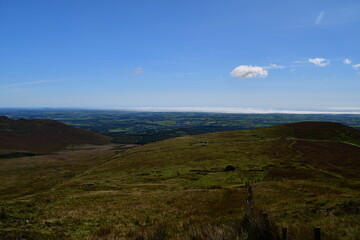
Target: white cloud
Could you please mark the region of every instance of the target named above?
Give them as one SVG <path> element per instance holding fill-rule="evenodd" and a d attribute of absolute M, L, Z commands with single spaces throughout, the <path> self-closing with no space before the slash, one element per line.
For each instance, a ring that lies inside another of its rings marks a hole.
<path fill-rule="evenodd" d="M 243 78 L 241 79 L 249 78 L 253 78 L 257 77 L 264 78 L 268 76 L 268 71 L 262 67 L 257 66 L 245 65 L 241 65 L 237 67 L 230 73 L 232 77 L 237 78 Z"/>
<path fill-rule="evenodd" d="M 330 60 L 323 58 L 312 58 L 314 59 L 309 58 L 308 60 L 310 63 L 314 63 L 316 66 L 320 67 L 324 67 L 330 64 Z"/>
<path fill-rule="evenodd" d="M 316 20 L 315 24 L 319 24 L 321 21 L 325 13 L 323 12 L 325 11 L 321 11 L 318 16 Z"/>
<path fill-rule="evenodd" d="M 139 67 L 138 66 L 135 70 L 134 74 L 137 75 L 139 75 L 143 73 L 143 68 Z"/>
<path fill-rule="evenodd" d="M 347 58 L 343 60 L 343 64 L 350 64 L 353 62 L 349 59 Z"/>
<path fill-rule="evenodd" d="M 356 64 L 354 65 L 351 66 L 356 69 L 360 68 L 360 64 Z"/>
<path fill-rule="evenodd" d="M 281 69 L 286 68 L 284 66 L 275 64 L 271 64 L 268 66 L 262 68 L 267 69 Z"/>

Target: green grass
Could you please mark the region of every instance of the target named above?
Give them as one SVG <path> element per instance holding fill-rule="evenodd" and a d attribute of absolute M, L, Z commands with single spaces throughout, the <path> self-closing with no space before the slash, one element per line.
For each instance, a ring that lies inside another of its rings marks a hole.
<path fill-rule="evenodd" d="M 133 237 L 133 233 L 144 231 L 155 231 L 158 225 L 164 223 L 171 229 L 169 237 L 173 239 L 188 239 L 194 229 L 210 226 L 216 226 L 220 229 L 227 229 L 234 220 L 243 218 L 244 213 L 244 200 L 246 196 L 245 182 L 252 180 L 256 206 L 267 211 L 279 226 L 287 226 L 292 234 L 298 236 L 307 231 L 311 234 L 312 227 L 320 226 L 328 239 L 356 239 L 359 234 L 360 199 L 359 188 L 359 172 L 360 148 L 354 145 L 358 144 L 357 131 L 346 128 L 352 135 L 342 135 L 343 131 L 302 135 L 300 139 L 292 126 L 278 126 L 263 129 L 214 133 L 171 139 L 125 150 L 100 149 L 64 152 L 56 155 L 0 160 L 0 208 L 4 210 L 0 228 L 0 236 L 11 233 L 24 233 L 36 235 L 38 239 L 128 239 Z M 233 172 L 222 171 L 228 165 L 233 165 L 238 169 Z"/>

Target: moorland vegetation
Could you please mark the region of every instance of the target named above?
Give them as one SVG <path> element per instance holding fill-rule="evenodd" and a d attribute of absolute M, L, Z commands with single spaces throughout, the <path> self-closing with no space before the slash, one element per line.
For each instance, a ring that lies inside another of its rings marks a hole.
<path fill-rule="evenodd" d="M 0 162 L 0 238 L 11 239 L 209 239 L 251 239 L 253 227 L 246 228 L 247 211 L 243 200 L 248 198 L 247 182 L 251 182 L 256 211 L 252 219 L 259 219 L 259 212 L 266 212 L 274 226 L 289 228 L 289 239 L 312 239 L 314 226 L 321 227 L 326 239 L 355 239 L 359 236 L 360 196 L 359 191 L 360 131 L 342 124 L 327 122 L 302 122 L 248 130 L 227 131 L 180 137 L 138 146 L 108 144 L 104 145 L 94 145 L 45 155 L 3 159 Z"/>

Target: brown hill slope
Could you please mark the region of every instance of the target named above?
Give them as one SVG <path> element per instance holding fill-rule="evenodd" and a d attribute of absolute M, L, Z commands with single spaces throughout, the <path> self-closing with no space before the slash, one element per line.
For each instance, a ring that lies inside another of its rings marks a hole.
<path fill-rule="evenodd" d="M 312 139 L 321 140 L 335 141 L 337 140 L 345 142 L 347 141 L 352 142 L 359 142 L 360 138 L 360 131 L 358 130 L 342 124 L 334 122 L 314 122 L 310 121 L 308 122 L 300 122 L 287 124 L 283 125 L 292 130 L 291 135 L 296 138 Z"/>
<path fill-rule="evenodd" d="M 245 182 L 252 181 L 256 206 L 268 212 L 279 227 L 287 226 L 292 239 L 313 239 L 312 230 L 314 226 L 321 227 L 326 239 L 354 240 L 359 236 L 360 197 L 359 190 L 360 148 L 356 143 L 360 140 L 357 136 L 360 131 L 335 123 L 317 123 L 310 122 L 283 125 L 249 130 L 218 132 L 169 139 L 129 149 L 95 150 L 91 152 L 62 152 L 55 155 L 28 157 L 0 161 L 0 207 L 4 220 L 0 222 L 0 239 L 17 239 L 21 238 L 32 239 L 132 239 L 129 233 L 153 228 L 162 223 L 167 223 L 170 239 L 191 239 L 189 233 L 209 223 L 209 228 L 217 230 L 217 226 L 233 226 L 227 224 L 242 218 L 244 213 L 243 202 L 246 196 Z M 230 165 L 234 167 L 233 172 L 225 169 Z M 343 132 L 348 131 L 349 136 Z"/>
<path fill-rule="evenodd" d="M 69 145 L 88 144 L 106 144 L 110 142 L 111 138 L 95 132 L 79 128 L 75 128 L 54 120 L 34 119 L 23 119 L 15 120 L 2 116 L 0 119 L 0 150 L 28 151 L 30 152 L 42 154 L 59 150 Z"/>

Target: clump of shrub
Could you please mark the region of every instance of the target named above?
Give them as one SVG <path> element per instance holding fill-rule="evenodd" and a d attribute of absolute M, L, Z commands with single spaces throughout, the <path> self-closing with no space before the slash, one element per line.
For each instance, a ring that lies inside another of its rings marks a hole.
<path fill-rule="evenodd" d="M 0 220 L 5 220 L 7 217 L 7 213 L 6 215 L 5 209 L 1 209 L 0 212 Z"/>
<path fill-rule="evenodd" d="M 233 222 L 221 225 L 222 226 L 210 226 L 212 225 L 197 227 L 191 231 L 189 239 L 192 240 L 274 240 L 279 239 L 279 234 L 277 225 L 272 221 L 270 217 L 267 213 L 256 208 L 255 205 L 252 189 L 250 184 L 248 183 L 246 184 L 247 190 L 247 197 L 244 202 L 245 204 L 245 215 L 242 219 L 234 220 Z"/>
<path fill-rule="evenodd" d="M 248 236 L 247 240 L 256 240 L 260 239 L 265 240 L 274 240 L 279 238 L 278 226 L 276 225 L 267 212 L 260 210 L 255 207 L 255 203 L 251 186 L 248 182 L 246 185 L 247 189 L 247 197 L 244 202 L 245 204 L 245 215 L 243 219 L 240 224 L 241 228 L 242 228 L 243 232 L 246 232 Z"/>
<path fill-rule="evenodd" d="M 278 228 L 267 213 L 256 208 L 255 205 L 251 185 L 247 182 L 247 197 L 244 202 L 245 204 L 245 214 L 243 218 L 237 219 L 220 225 L 204 224 L 197 224 L 191 227 L 188 233 L 183 236 L 183 239 L 190 240 L 275 240 L 279 239 Z M 133 233 L 131 237 L 135 240 L 156 240 L 179 239 L 173 235 L 176 234 L 165 223 L 152 228 L 140 229 Z"/>
<path fill-rule="evenodd" d="M 131 233 L 133 239 L 136 240 L 165 240 L 170 239 L 170 232 L 169 227 L 165 224 L 159 224 L 152 228 L 150 228 L 140 229 L 139 231 Z"/>

